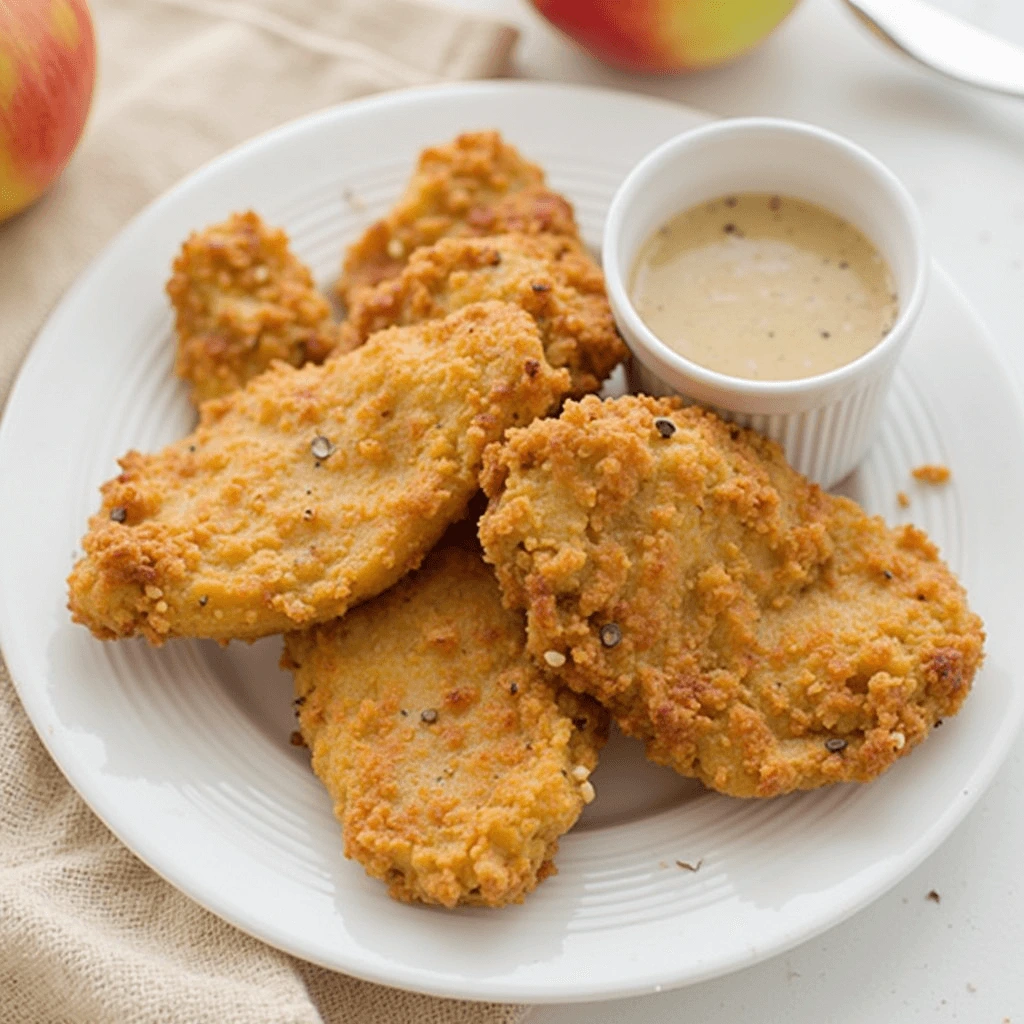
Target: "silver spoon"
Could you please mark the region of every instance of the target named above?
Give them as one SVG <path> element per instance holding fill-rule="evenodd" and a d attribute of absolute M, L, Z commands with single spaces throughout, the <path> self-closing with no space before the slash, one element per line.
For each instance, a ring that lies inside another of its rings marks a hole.
<path fill-rule="evenodd" d="M 1024 50 L 936 8 L 923 0 L 843 0 L 859 20 L 887 44 L 923 65 L 962 82 L 1001 93 L 1024 97 Z"/>

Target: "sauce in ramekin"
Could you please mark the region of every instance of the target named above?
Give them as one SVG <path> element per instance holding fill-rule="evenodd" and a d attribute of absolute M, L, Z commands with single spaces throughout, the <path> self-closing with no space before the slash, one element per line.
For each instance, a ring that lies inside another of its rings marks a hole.
<path fill-rule="evenodd" d="M 696 363 L 726 375 L 755 380 L 793 380 L 817 375 L 851 363 L 881 341 L 896 321 L 899 309 L 891 269 L 872 242 L 852 224 L 823 207 L 801 200 L 768 193 L 740 193 L 701 203 L 676 215 L 649 238 L 639 252 L 630 281 L 630 295 L 640 317 L 667 346 Z"/>

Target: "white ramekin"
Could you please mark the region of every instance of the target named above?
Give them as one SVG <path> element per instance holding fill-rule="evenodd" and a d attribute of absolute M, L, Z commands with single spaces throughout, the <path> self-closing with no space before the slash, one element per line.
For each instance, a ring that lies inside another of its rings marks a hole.
<path fill-rule="evenodd" d="M 846 139 L 812 125 L 770 118 L 724 120 L 692 130 L 665 143 L 642 160 L 626 178 L 612 201 L 604 232 L 603 261 L 609 297 L 617 323 L 634 356 L 631 374 L 636 390 L 655 395 L 677 393 L 780 442 L 793 466 L 826 488 L 850 473 L 871 445 L 897 359 L 919 317 L 926 291 L 928 265 L 920 216 L 905 187 L 876 158 Z M 675 214 L 699 202 L 742 191 L 772 192 L 824 205 L 856 226 L 873 242 L 892 268 L 899 300 L 899 317 L 883 341 L 857 360 L 828 373 L 793 381 L 752 381 L 733 377 L 702 367 L 671 350 L 642 321 L 628 296 L 628 281 L 638 251 L 649 236 Z"/>

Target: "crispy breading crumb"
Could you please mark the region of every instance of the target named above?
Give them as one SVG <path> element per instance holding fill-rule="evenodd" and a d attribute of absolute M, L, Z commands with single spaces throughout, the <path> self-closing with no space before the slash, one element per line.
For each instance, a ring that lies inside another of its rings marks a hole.
<path fill-rule="evenodd" d="M 175 326 L 178 348 L 175 373 L 190 384 L 194 404 L 230 393 L 267 369 L 273 360 L 283 360 L 295 366 L 322 362 L 337 344 L 337 325 L 330 320 L 330 303 L 316 288 L 309 269 L 292 254 L 286 232 L 266 225 L 257 214 L 249 210 L 189 236 L 177 257 L 166 289 L 176 314 Z"/>
<path fill-rule="evenodd" d="M 644 740 L 650 758 L 730 795 L 765 797 L 840 781 L 869 781 L 924 741 L 937 720 L 960 709 L 981 661 L 984 632 L 962 589 L 925 535 L 910 525 L 891 529 L 847 499 L 825 493 L 791 469 L 776 444 L 678 400 L 630 396 L 602 401 L 592 396 L 566 404 L 561 415 L 508 433 L 504 444 L 487 449 L 482 481 L 490 503 L 478 527 L 487 559 L 495 566 L 508 606 L 527 610 L 530 652 L 539 660 L 562 654 L 559 681 L 604 703 L 625 733 Z M 622 638 L 612 647 L 603 642 L 602 627 L 615 621 Z M 669 444 L 656 424 L 665 418 L 675 427 Z"/>
<path fill-rule="evenodd" d="M 923 464 L 912 469 L 911 473 L 914 478 L 920 481 L 930 484 L 941 484 L 947 482 L 951 476 L 951 470 L 947 466 L 939 464 Z"/>
<path fill-rule="evenodd" d="M 393 898 L 444 905 L 473 904 L 495 907 L 517 902 L 553 871 L 558 838 L 571 827 L 593 795 L 593 785 L 577 776 L 592 771 L 607 733 L 608 717 L 594 702 L 549 683 L 527 657 L 522 617 L 503 608 L 499 586 L 478 552 L 442 543 L 417 571 L 386 593 L 332 623 L 286 636 L 283 665 L 294 671 L 301 731 L 312 752 L 312 766 L 331 794 L 343 828 L 346 855 L 359 861 L 369 874 L 386 882 Z M 444 718 L 427 729 L 403 714 L 403 708 L 446 706 Z"/>
<path fill-rule="evenodd" d="M 910 497 L 903 491 L 898 491 L 896 497 L 897 503 L 900 508 L 903 509 L 910 507 L 911 501 Z"/>

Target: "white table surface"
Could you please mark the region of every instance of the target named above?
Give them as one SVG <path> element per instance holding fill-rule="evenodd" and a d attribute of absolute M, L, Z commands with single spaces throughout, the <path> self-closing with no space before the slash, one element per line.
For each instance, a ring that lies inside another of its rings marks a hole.
<path fill-rule="evenodd" d="M 1024 368 L 1024 101 L 995 97 L 949 83 L 908 63 L 865 34 L 836 0 L 805 0 L 783 26 L 753 54 L 726 68 L 688 77 L 656 78 L 626 75 L 604 68 L 575 49 L 535 15 L 525 0 L 445 0 L 449 5 L 502 16 L 523 28 L 517 70 L 525 77 L 610 86 L 674 99 L 719 115 L 776 115 L 805 119 L 844 133 L 873 151 L 905 181 L 922 209 L 934 253 L 974 304 L 1011 361 L 1020 383 Z M 950 839 L 904 882 L 854 918 L 789 953 L 727 977 L 674 992 L 597 1004 L 535 1008 L 529 1024 L 607 1024 L 628 1021 L 716 1024 L 872 1024 L 961 1021 L 970 1024 L 1024 1024 L 1024 736 L 987 793 Z M 935 0 L 937 4 L 1024 46 L 1023 0 Z M 933 889 L 942 898 L 939 904 L 926 898 Z"/>

